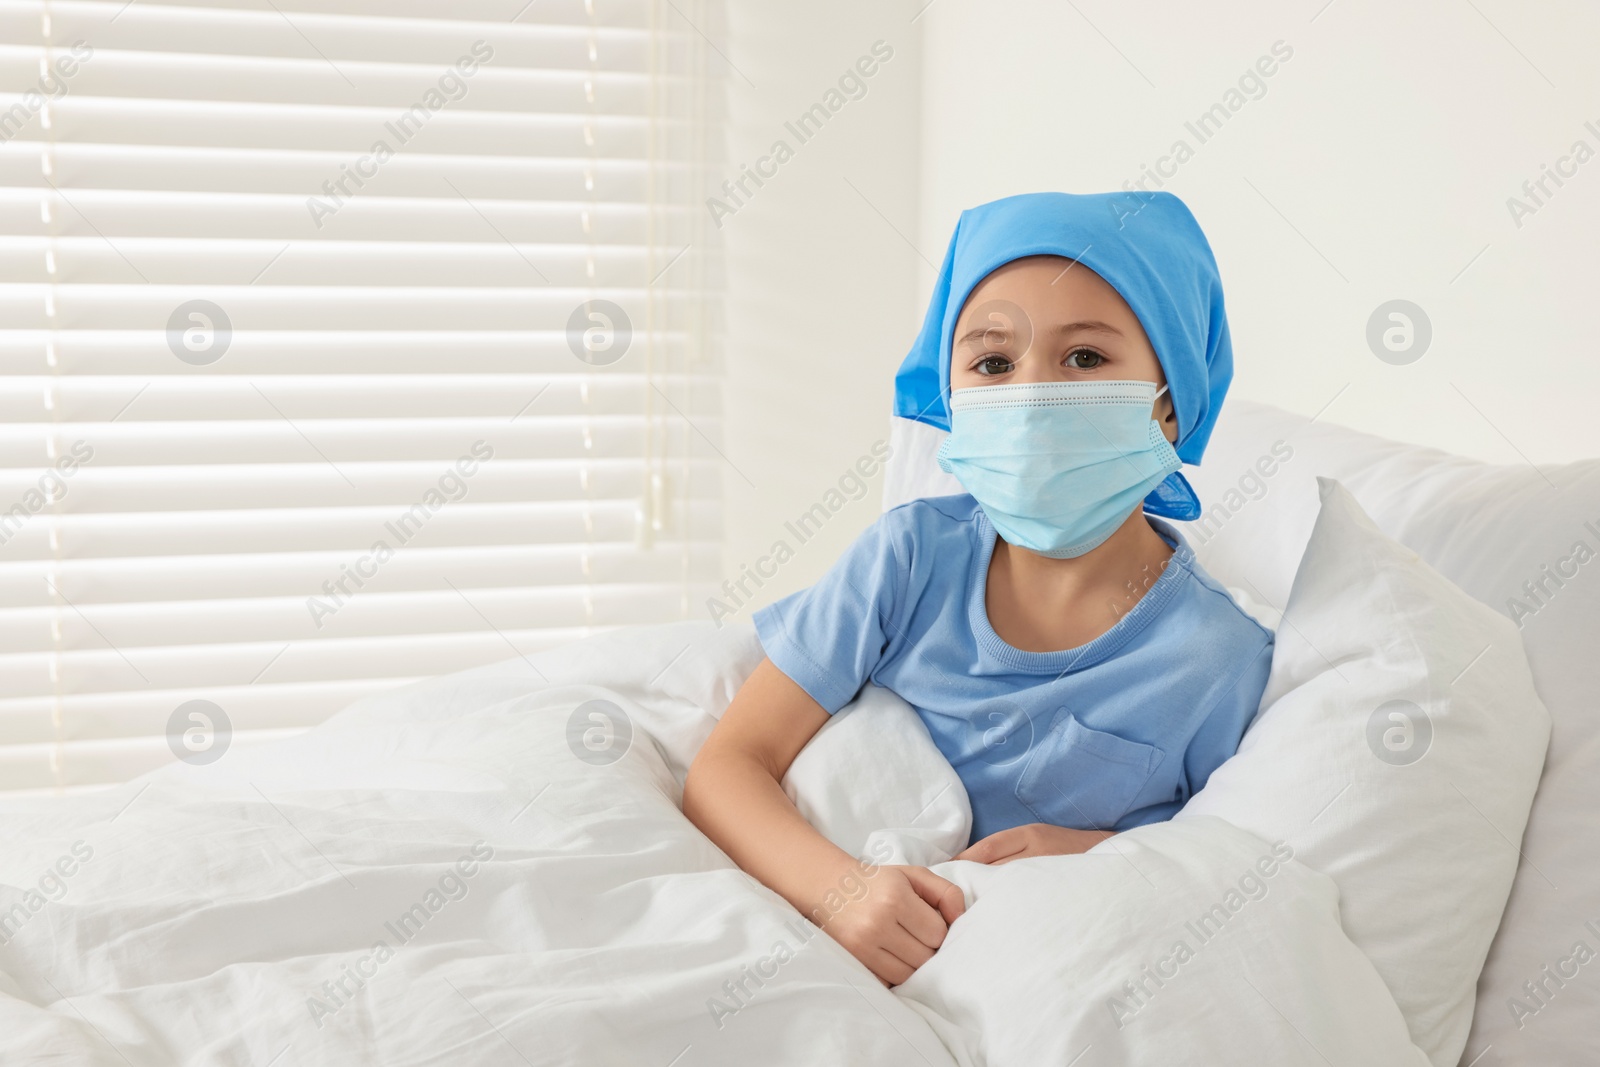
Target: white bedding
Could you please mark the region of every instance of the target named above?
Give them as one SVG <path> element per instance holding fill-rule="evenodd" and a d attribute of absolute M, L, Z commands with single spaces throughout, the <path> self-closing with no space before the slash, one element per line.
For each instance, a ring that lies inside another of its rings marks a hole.
<path fill-rule="evenodd" d="M 1595 714 L 1600 664 L 1592 649 L 1600 627 L 1600 584 L 1587 577 L 1600 535 L 1600 458 L 1555 466 L 1493 465 L 1353 430 L 1272 406 L 1233 397 L 1222 413 L 1202 467 L 1185 471 L 1207 508 L 1204 519 L 1182 527 L 1206 569 L 1267 626 L 1262 605 L 1285 607 L 1319 516 L 1320 477 L 1338 478 L 1380 530 L 1414 552 L 1461 590 L 1516 623 L 1518 639 L 1494 642 L 1492 655 L 1524 650 L 1535 688 L 1550 720 L 1549 754 L 1531 811 L 1470 812 L 1483 782 L 1499 803 L 1532 783 L 1523 777 L 1532 732 L 1513 745 L 1507 759 L 1486 761 L 1471 773 L 1444 783 L 1460 805 L 1424 853 L 1448 852 L 1466 823 L 1515 852 L 1521 864 L 1477 986 L 1470 1037 L 1452 1062 L 1467 1012 L 1464 998 L 1412 1014 L 1413 1033 L 1439 1065 L 1530 1067 L 1580 1061 L 1599 1044 L 1600 982 L 1586 980 L 1600 928 L 1591 906 L 1600 892 L 1600 853 L 1586 847 L 1600 803 L 1600 715 Z M 885 509 L 911 498 L 961 490 L 934 462 L 943 433 L 907 420 L 892 419 L 893 460 L 885 467 Z M 1448 946 L 1449 966 L 1407 950 L 1398 937 L 1389 947 L 1389 960 L 1411 972 L 1403 1004 L 1428 985 L 1432 994 L 1477 972 L 1476 946 Z M 1282 823 L 1341 765 L 1342 759 L 1314 765 L 1309 753 L 1294 764 L 1300 787 L 1273 804 L 1258 804 L 1255 818 Z M 1412 849 L 1409 857 L 1427 883 L 1466 877 L 1487 893 L 1489 869 L 1458 855 L 1428 867 Z M 1303 642 L 1291 627 L 1281 632 L 1274 665 L 1289 644 L 1303 645 L 1294 676 L 1309 681 L 1323 652 L 1345 669 L 1318 637 Z M 1435 799 L 1407 797 L 1409 808 L 1380 790 L 1366 793 L 1364 820 L 1386 805 L 1396 812 L 1440 810 Z M 1394 926 L 1431 909 L 1435 899 L 1423 891 L 1395 909 L 1368 912 Z M 1479 674 L 1488 658 L 1468 671 L 1479 707 L 1512 707 Z M 1343 856 L 1346 879 L 1359 862 L 1379 876 L 1392 864 L 1363 847 Z M 1407 820 L 1404 833 L 1367 836 L 1381 848 L 1404 843 L 1432 824 Z M 1233 803 L 1242 810 L 1273 777 L 1252 772 Z M 1454 608 L 1421 628 L 1430 634 L 1450 630 Z M 1362 793 L 1351 789 L 1339 799 L 1333 821 Z M 1394 645 L 1369 633 L 1369 656 Z M 1481 746 L 1483 735 L 1471 728 L 1462 735 Z M 1319 834 L 1329 835 L 1329 819 L 1318 818 Z M 1314 709 L 1320 698 L 1311 692 L 1303 703 Z M 1431 759 L 1413 769 L 1427 776 Z"/>
<path fill-rule="evenodd" d="M 7 810 L 6 903 L 80 839 L 93 853 L 66 881 L 66 894 L 31 917 L 0 955 L 0 1062 L 90 1064 L 435 1064 L 954 1063 L 919 1015 L 764 887 L 736 869 L 680 815 L 674 771 L 646 727 L 664 721 L 702 736 L 710 718 L 659 691 L 647 702 L 631 701 L 700 628 L 672 626 L 607 636 L 591 647 L 608 666 L 586 669 L 583 655 L 534 657 L 549 686 L 523 660 L 416 685 L 354 707 L 309 734 L 203 768 L 171 767 L 108 795 L 34 808 L 28 821 Z M 609 698 L 632 718 L 632 740 L 613 763 L 584 762 L 568 743 L 570 713 L 593 698 Z M 746 976 L 784 942 L 794 952 L 759 989 Z M 752 996 L 733 1002 L 724 984 L 744 981 Z M 577 671 L 600 686 L 559 684 Z M 734 1009 L 713 1018 L 712 1000 Z"/>
<path fill-rule="evenodd" d="M 1341 932 L 1332 882 L 1292 860 L 1238 889 L 1271 844 L 1213 818 L 1140 829 L 1086 854 L 990 868 L 953 862 L 938 869 L 967 889 L 971 908 L 933 963 L 892 992 L 779 898 L 736 869 L 677 810 L 685 765 L 760 652 L 748 628 L 687 623 L 606 634 L 576 647 L 420 684 L 358 704 L 307 735 L 201 767 L 174 766 L 101 796 L 0 807 L 8 843 L 0 860 L 0 904 L 8 909 L 81 841 L 62 893 L 25 918 L 0 953 L 0 1060 L 8 1064 L 650 1064 L 1170 1064 L 1183 1048 L 1238 1062 L 1425 1064 L 1371 965 Z M 1220 906 L 1229 914 L 1224 932 L 1182 964 L 1164 964 L 1188 922 Z M 947 843 L 966 801 L 947 792 L 929 803 L 927 818 Z M 1177 968 L 1158 992 L 1133 1000 L 1121 982 L 1141 980 L 1144 966 Z M 605 699 L 628 715 L 626 732 L 588 716 Z M 872 791 L 873 781 L 832 781 L 802 788 Z"/>

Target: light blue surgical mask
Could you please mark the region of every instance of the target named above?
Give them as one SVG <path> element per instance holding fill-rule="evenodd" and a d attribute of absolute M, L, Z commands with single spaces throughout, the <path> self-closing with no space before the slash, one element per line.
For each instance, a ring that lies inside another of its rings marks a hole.
<path fill-rule="evenodd" d="M 1073 558 L 1102 545 L 1160 482 L 1183 465 L 1152 414 L 1155 400 L 1167 390 L 1147 381 L 1110 380 L 1010 384 L 957 389 L 951 395 L 952 431 L 939 450 L 937 462 L 975 498 L 994 527 L 1007 542 L 1051 558 Z"/>

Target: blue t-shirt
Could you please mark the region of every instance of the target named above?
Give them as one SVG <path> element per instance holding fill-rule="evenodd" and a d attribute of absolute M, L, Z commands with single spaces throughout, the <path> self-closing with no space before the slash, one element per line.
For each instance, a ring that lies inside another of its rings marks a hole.
<path fill-rule="evenodd" d="M 881 515 L 817 584 L 756 611 L 753 620 L 767 656 L 831 715 L 850 702 L 868 679 L 898 694 L 914 708 L 967 788 L 973 813 L 972 842 L 1012 826 L 1040 822 L 1084 829 L 1124 829 L 1170 818 L 1236 748 L 1258 708 L 1269 672 L 1274 635 L 1244 612 L 1221 585 L 1201 568 L 1181 534 L 1158 517 L 1145 517 L 1175 552 L 1137 600 L 1132 592 L 1112 628 L 1077 648 L 1040 653 L 1019 650 L 1002 641 L 989 624 L 984 590 L 997 533 L 970 494 L 908 502 Z"/>

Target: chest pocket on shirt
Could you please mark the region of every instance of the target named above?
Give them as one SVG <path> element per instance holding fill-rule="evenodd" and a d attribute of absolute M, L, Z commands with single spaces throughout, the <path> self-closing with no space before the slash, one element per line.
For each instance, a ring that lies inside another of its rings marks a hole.
<path fill-rule="evenodd" d="M 1110 829 L 1125 815 L 1166 754 L 1161 749 L 1083 726 L 1072 714 L 1064 712 L 1035 750 L 1019 778 L 1015 790 L 1016 797 L 1043 822 L 1083 829 Z"/>

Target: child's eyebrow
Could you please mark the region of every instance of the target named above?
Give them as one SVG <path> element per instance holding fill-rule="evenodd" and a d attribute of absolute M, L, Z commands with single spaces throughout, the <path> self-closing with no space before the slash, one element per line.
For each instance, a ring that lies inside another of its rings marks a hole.
<path fill-rule="evenodd" d="M 1057 325 L 1051 332 L 1065 334 L 1082 331 L 1110 333 L 1119 336 L 1123 336 L 1122 331 L 1106 323 L 1096 320 L 1085 320 Z M 989 334 L 995 332 L 1008 333 L 1003 327 L 991 325 L 975 327 L 956 340 L 957 345 L 986 340 Z"/>
<path fill-rule="evenodd" d="M 956 344 L 960 345 L 980 341 L 985 341 L 990 333 L 997 333 L 1007 336 L 1007 340 L 1012 332 L 1004 327 L 993 325 L 975 327 L 957 339 Z"/>
<path fill-rule="evenodd" d="M 1089 331 L 1109 333 L 1122 336 L 1122 331 L 1106 323 L 1096 320 L 1087 320 L 1063 324 L 1054 327 L 1054 332 L 1064 334 L 1079 331 Z"/>

